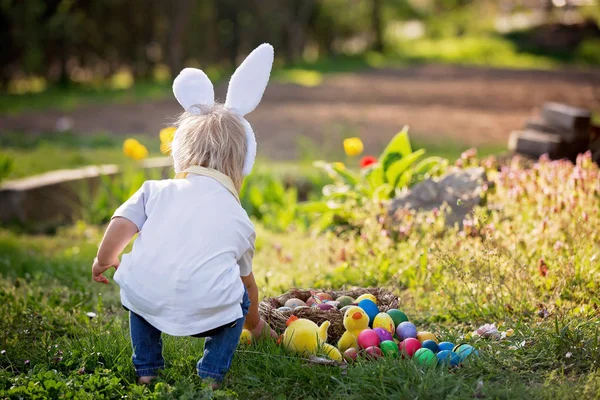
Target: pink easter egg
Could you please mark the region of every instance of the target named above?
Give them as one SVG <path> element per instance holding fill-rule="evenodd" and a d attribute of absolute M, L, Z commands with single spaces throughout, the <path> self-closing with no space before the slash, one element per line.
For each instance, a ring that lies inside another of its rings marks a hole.
<path fill-rule="evenodd" d="M 360 348 L 365 349 L 375 346 L 375 347 L 379 346 L 380 339 L 376 332 L 371 329 L 365 329 L 358 334 L 357 341 Z"/>
<path fill-rule="evenodd" d="M 382 350 L 378 347 L 374 346 L 372 346 L 365 349 L 366 357 L 367 358 L 375 360 L 380 358 L 384 355 L 383 354 Z"/>

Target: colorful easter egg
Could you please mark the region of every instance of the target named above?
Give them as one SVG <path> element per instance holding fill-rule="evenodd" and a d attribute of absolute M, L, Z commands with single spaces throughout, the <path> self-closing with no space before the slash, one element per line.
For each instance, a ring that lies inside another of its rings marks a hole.
<path fill-rule="evenodd" d="M 378 313 L 375 317 L 373 323 L 373 328 L 382 328 L 388 331 L 389 332 L 393 335 L 395 332 L 395 325 L 390 315 L 386 313 Z"/>
<path fill-rule="evenodd" d="M 330 294 L 323 292 L 319 292 L 321 293 L 317 293 L 316 296 L 323 301 L 328 300 L 333 300 L 332 296 Z"/>
<path fill-rule="evenodd" d="M 456 352 L 460 358 L 460 362 L 464 362 L 466 360 L 470 357 L 478 356 L 478 352 L 473 346 L 466 344 L 462 344 L 457 350 Z"/>
<path fill-rule="evenodd" d="M 420 348 L 414 353 L 413 358 L 417 364 L 423 367 L 432 367 L 436 365 L 438 361 L 436 356 L 432 350 L 425 348 Z"/>
<path fill-rule="evenodd" d="M 387 340 L 386 341 L 382 341 L 379 346 L 385 356 L 388 357 L 388 356 L 397 357 L 399 354 L 399 348 L 397 344 L 393 341 Z"/>
<path fill-rule="evenodd" d="M 396 328 L 403 322 L 404 322 L 408 321 L 408 317 L 401 311 L 396 309 L 391 309 L 386 312 L 392 319 Z"/>
<path fill-rule="evenodd" d="M 251 343 L 252 341 L 252 336 L 251 332 L 247 329 L 243 329 L 241 333 L 239 343 L 242 345 L 247 345 Z"/>
<path fill-rule="evenodd" d="M 356 303 L 360 303 L 363 300 L 368 299 L 372 301 L 376 304 L 377 304 L 377 300 L 375 296 L 371 294 L 367 293 L 358 297 L 355 301 Z"/>
<path fill-rule="evenodd" d="M 340 307 L 344 307 L 349 306 L 355 302 L 355 301 L 352 297 L 344 295 L 337 298 L 336 301 L 339 303 Z"/>
<path fill-rule="evenodd" d="M 339 303 L 337 301 L 331 300 L 329 301 L 325 301 L 325 303 L 330 305 L 337 309 L 339 308 Z"/>
<path fill-rule="evenodd" d="M 426 340 L 422 342 L 422 347 L 430 350 L 434 353 L 437 353 L 439 350 L 438 344 L 435 341 L 431 340 Z"/>
<path fill-rule="evenodd" d="M 442 343 L 438 343 L 438 345 L 439 351 L 443 351 L 446 350 L 451 351 L 453 350 L 455 346 L 453 343 L 449 342 L 440 342 Z"/>
<path fill-rule="evenodd" d="M 378 336 L 379 337 L 381 342 L 386 341 L 392 341 L 393 339 L 393 335 L 383 328 L 373 328 L 373 330 Z"/>
<path fill-rule="evenodd" d="M 379 347 L 375 346 L 372 346 L 365 349 L 365 354 L 367 358 L 375 360 L 381 358 L 383 355 L 382 351 Z"/>
<path fill-rule="evenodd" d="M 292 311 L 292 308 L 291 307 L 283 306 L 284 307 L 280 307 L 276 309 L 281 312 L 285 312 Z"/>
<path fill-rule="evenodd" d="M 438 363 L 442 365 L 451 366 L 455 366 L 459 365 L 460 361 L 460 357 L 455 353 L 450 350 L 441 350 L 441 351 L 437 353 L 437 355 Z"/>
<path fill-rule="evenodd" d="M 366 312 L 369 317 L 369 326 L 372 326 L 374 319 L 379 312 L 379 310 L 376 304 L 372 300 L 368 299 L 364 299 L 359 302 L 358 305 L 361 308 Z"/>
<path fill-rule="evenodd" d="M 401 342 L 399 348 L 400 352 L 402 353 L 403 357 L 411 357 L 415 354 L 417 350 L 421 348 L 421 343 L 415 338 L 407 338 Z"/>
<path fill-rule="evenodd" d="M 437 344 L 437 338 L 433 333 L 426 331 L 422 331 L 417 333 L 417 338 L 420 342 L 424 342 L 426 340 L 432 340 L 436 342 Z"/>
<path fill-rule="evenodd" d="M 326 311 L 334 309 L 338 310 L 334 307 L 334 306 L 328 303 L 319 303 L 314 305 L 321 310 Z"/>
<path fill-rule="evenodd" d="M 295 298 L 290 298 L 285 302 L 285 306 L 290 308 L 293 309 L 300 306 L 307 306 L 307 303 L 299 299 Z"/>
<path fill-rule="evenodd" d="M 306 302 L 306 305 L 310 307 L 311 307 L 315 304 L 316 304 L 323 302 L 315 296 L 310 296 Z"/>
<path fill-rule="evenodd" d="M 343 357 L 348 361 L 354 361 L 357 359 L 358 355 L 358 350 L 355 348 L 349 348 L 344 352 Z"/>
<path fill-rule="evenodd" d="M 400 323 L 396 329 L 396 333 L 397 337 L 401 340 L 404 340 L 408 338 L 414 338 L 416 339 L 417 334 L 417 330 L 416 326 L 412 323 L 407 321 Z"/>
<path fill-rule="evenodd" d="M 378 346 L 380 343 L 379 337 L 376 332 L 371 329 L 365 329 L 358 334 L 357 341 L 358 345 L 363 349 L 374 346 Z"/>

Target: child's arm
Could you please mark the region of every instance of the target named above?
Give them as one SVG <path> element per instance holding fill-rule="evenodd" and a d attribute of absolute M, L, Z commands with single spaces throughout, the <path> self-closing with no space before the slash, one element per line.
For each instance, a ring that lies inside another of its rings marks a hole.
<path fill-rule="evenodd" d="M 120 253 L 123 251 L 132 238 L 138 231 L 137 225 L 125 218 L 119 217 L 115 217 L 110 223 L 106 231 L 93 264 L 92 271 L 93 279 L 98 282 L 107 284 L 109 282 L 107 278 L 102 275 L 105 271 L 111 267 L 117 269 L 120 263 L 119 258 Z"/>
<path fill-rule="evenodd" d="M 271 337 L 277 338 L 277 335 L 260 317 L 258 309 L 259 298 L 258 289 L 253 273 L 248 274 L 250 275 L 240 277 L 247 289 L 251 305 L 245 321 L 244 327 L 250 330 L 254 337 L 259 337 L 263 335 L 267 335 L 268 330 Z"/>

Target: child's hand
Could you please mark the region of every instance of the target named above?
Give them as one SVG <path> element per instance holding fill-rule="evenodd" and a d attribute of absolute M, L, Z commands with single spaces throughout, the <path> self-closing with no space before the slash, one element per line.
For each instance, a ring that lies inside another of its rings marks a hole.
<path fill-rule="evenodd" d="M 269 336 L 276 339 L 278 336 L 276 332 L 261 318 L 255 327 L 250 330 L 254 339 L 257 339 L 263 337 L 267 337 Z"/>
<path fill-rule="evenodd" d="M 93 278 L 96 282 L 108 284 L 109 282 L 107 278 L 102 275 L 103 273 L 111 267 L 118 268 L 120 264 L 118 257 L 116 257 L 112 262 L 107 265 L 103 264 L 99 262 L 98 258 L 95 258 L 93 263 L 92 270 L 92 274 Z"/>

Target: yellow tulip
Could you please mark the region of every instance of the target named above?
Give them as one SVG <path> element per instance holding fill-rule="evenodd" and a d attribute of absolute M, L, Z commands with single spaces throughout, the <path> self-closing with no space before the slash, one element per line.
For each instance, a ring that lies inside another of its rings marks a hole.
<path fill-rule="evenodd" d="M 177 128 L 175 127 L 166 127 L 168 128 L 161 129 L 159 133 L 161 144 L 169 144 L 173 141 L 175 133 Z"/>
<path fill-rule="evenodd" d="M 349 138 L 344 140 L 343 143 L 345 153 L 349 156 L 356 156 L 360 155 L 363 151 L 364 147 L 362 141 L 357 137 L 352 137 L 354 138 Z"/>
<path fill-rule="evenodd" d="M 333 164 L 336 168 L 341 170 L 345 169 L 345 167 L 344 163 L 340 162 L 334 162 Z"/>
<path fill-rule="evenodd" d="M 160 146 L 160 150 L 162 154 L 166 155 L 170 155 L 171 153 L 171 143 L 161 143 Z"/>
<path fill-rule="evenodd" d="M 124 141 L 123 146 L 123 151 L 126 156 L 132 159 L 137 161 L 145 159 L 148 155 L 148 151 L 147 148 L 135 139 L 130 138 Z"/>

